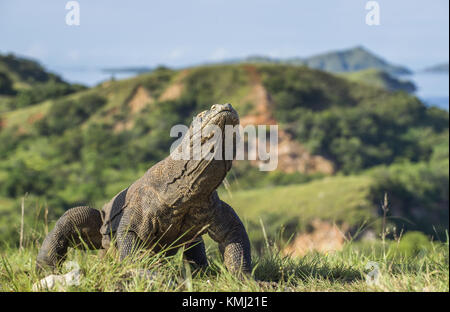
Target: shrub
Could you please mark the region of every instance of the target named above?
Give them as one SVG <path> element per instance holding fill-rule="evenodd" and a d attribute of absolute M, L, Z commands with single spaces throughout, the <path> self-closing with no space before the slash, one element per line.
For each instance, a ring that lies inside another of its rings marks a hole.
<path fill-rule="evenodd" d="M 15 94 L 15 92 L 13 88 L 13 84 L 9 76 L 2 72 L 0 72 L 0 94 L 7 95 L 11 95 Z"/>
<path fill-rule="evenodd" d="M 89 94 L 83 96 L 78 99 L 70 99 L 58 100 L 53 103 L 46 117 L 37 123 L 36 126 L 41 134 L 55 134 L 60 135 L 66 130 L 74 127 L 80 124 L 90 117 L 95 112 L 104 105 L 106 104 L 106 99 L 100 96 L 93 94 Z"/>
<path fill-rule="evenodd" d="M 402 253 L 406 254 L 408 256 L 416 256 L 421 253 L 425 253 L 431 248 L 432 244 L 429 239 L 426 235 L 420 232 L 416 231 L 411 231 L 404 234 L 400 241 L 398 246 L 398 250 Z"/>

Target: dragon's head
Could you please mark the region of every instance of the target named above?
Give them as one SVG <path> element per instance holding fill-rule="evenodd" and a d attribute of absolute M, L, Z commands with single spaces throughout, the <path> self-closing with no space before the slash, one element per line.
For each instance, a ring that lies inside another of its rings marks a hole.
<path fill-rule="evenodd" d="M 227 128 L 232 129 L 239 124 L 239 116 L 230 103 L 225 104 L 213 104 L 210 109 L 200 113 L 195 117 L 187 132 L 179 145 L 171 154 L 171 158 L 181 160 L 184 164 L 183 174 L 186 176 L 185 182 L 190 190 L 195 192 L 202 191 L 208 192 L 218 187 L 223 180 L 230 169 L 235 151 L 236 131 L 230 132 Z M 230 138 L 226 138 L 227 135 L 233 136 Z"/>
<path fill-rule="evenodd" d="M 201 130 L 202 134 L 201 141 L 202 145 L 206 143 L 214 143 L 210 140 L 214 140 L 214 134 L 216 134 L 216 140 L 219 140 L 219 136 L 220 134 L 222 143 L 226 142 L 225 141 L 225 125 L 233 126 L 239 125 L 239 118 L 238 114 L 234 109 L 230 103 L 225 104 L 215 104 L 211 106 L 211 108 L 200 113 L 194 118 L 190 128 L 194 130 L 194 135 L 199 133 L 198 130 Z M 215 133 L 214 130 L 220 130 L 220 132 Z"/>

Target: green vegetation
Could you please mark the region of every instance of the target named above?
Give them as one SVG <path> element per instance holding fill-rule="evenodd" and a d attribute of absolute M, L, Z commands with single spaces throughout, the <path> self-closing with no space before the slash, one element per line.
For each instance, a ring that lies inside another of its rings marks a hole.
<path fill-rule="evenodd" d="M 10 95 L 16 95 L 12 98 L 4 98 L 0 97 L 0 112 L 12 110 L 33 105 L 48 99 L 56 98 L 86 89 L 84 86 L 76 84 L 70 84 L 64 81 L 58 76 L 48 72 L 38 63 L 34 61 L 22 58 L 10 54 L 4 56 L 0 54 L 0 96 Z"/>
<path fill-rule="evenodd" d="M 46 136 L 64 133 L 65 130 L 71 129 L 81 124 L 100 108 L 106 104 L 106 99 L 94 94 L 81 96 L 79 99 L 74 100 L 68 99 L 58 100 L 53 103 L 45 118 L 37 122 L 36 126 L 40 134 Z"/>
<path fill-rule="evenodd" d="M 25 107 L 31 105 L 36 104 L 45 100 L 60 97 L 85 89 L 85 87 L 76 84 L 72 85 L 65 83 L 59 83 L 52 81 L 51 82 L 35 84 L 31 88 L 19 90 L 16 97 L 14 101 L 9 104 L 10 109 Z"/>
<path fill-rule="evenodd" d="M 379 291 L 449 291 L 449 282 L 448 243 L 423 242 L 423 236 L 414 233 L 394 242 L 386 243 L 376 242 L 363 244 L 348 241 L 342 251 L 324 255 L 311 253 L 301 258 L 292 258 L 282 255 L 276 247 L 269 247 L 260 255 L 254 256 L 254 268 L 251 279 L 238 280 L 225 269 L 216 248 L 208 247 L 207 251 L 210 263 L 210 267 L 204 271 L 198 271 L 182 260 L 181 251 L 172 257 L 163 257 L 162 254 L 150 255 L 144 252 L 139 261 L 118 263 L 114 249 L 101 258 L 94 252 L 70 250 L 67 261 L 74 261 L 81 267 L 82 276 L 79 285 L 69 286 L 60 286 L 59 291 L 246 291 Z M 34 270 L 34 258 L 37 252 L 36 248 L 30 244 L 22 250 L 7 248 L 1 251 L 0 278 L 0 291 L 31 291 L 33 286 L 39 279 Z M 374 270 L 369 263 L 376 263 L 378 272 L 372 284 L 366 281 Z M 144 274 L 139 275 L 144 270 L 150 270 L 147 278 Z M 65 274 L 69 269 L 62 267 L 60 273 Z"/>
<path fill-rule="evenodd" d="M 67 261 L 75 261 L 81 267 L 82 275 L 80 285 L 64 287 L 55 290 L 76 291 L 445 291 L 449 290 L 448 238 L 445 243 L 430 241 L 428 237 L 418 232 L 409 232 L 395 240 L 383 242 L 378 240 L 368 242 L 362 241 L 347 240 L 342 250 L 325 254 L 310 253 L 300 258 L 293 258 L 283 255 L 283 249 L 287 241 L 269 235 L 264 245 L 260 247 L 259 237 L 264 237 L 262 227 L 250 228 L 252 249 L 258 251 L 253 253 L 254 268 L 251 280 L 238 280 L 225 269 L 216 245 L 209 238 L 206 242 L 210 267 L 201 273 L 182 260 L 181 251 L 172 257 L 164 257 L 162 253 L 154 255 L 143 253 L 139 261 L 117 262 L 116 249 L 111 249 L 102 257 L 95 251 L 69 250 Z M 32 291 L 32 286 L 43 276 L 38 276 L 34 270 L 37 249 L 46 232 L 53 227 L 53 222 L 45 223 L 45 207 L 37 205 L 29 205 L 32 199 L 25 200 L 26 224 L 24 228 L 23 249 L 18 249 L 13 246 L 4 246 L 0 253 L 0 291 Z M 344 183 L 347 178 L 337 178 L 314 182 L 314 187 L 304 186 L 299 191 L 306 200 L 298 199 L 290 203 L 292 208 L 307 207 L 297 212 L 293 209 L 285 209 L 281 212 L 300 215 L 311 213 L 315 203 L 322 205 L 321 199 L 304 196 L 314 188 L 330 190 L 332 194 L 325 194 L 323 198 L 329 197 L 342 200 L 330 209 L 329 216 L 339 216 L 338 205 L 349 207 L 348 211 L 357 216 L 363 209 L 364 204 L 358 204 L 358 195 L 353 197 L 351 183 L 344 184 L 345 199 L 340 198 L 337 191 L 328 187 Z M 259 211 L 243 208 L 238 212 L 245 215 L 245 221 L 257 223 L 262 211 L 277 211 L 269 202 L 267 207 L 261 207 Z M 295 187 L 277 188 L 266 197 L 278 196 L 272 203 L 296 192 Z M 372 284 L 366 282 L 367 275 L 374 269 L 367 264 L 376 262 L 379 272 L 378 279 Z M 251 191 L 248 199 L 243 192 L 233 195 L 234 201 L 244 201 L 248 204 L 254 196 Z M 349 177 L 360 185 L 360 194 L 366 182 L 363 178 Z M 137 273 L 143 270 L 150 270 L 151 279 Z M 70 270 L 63 266 L 56 273 L 64 274 Z M 270 233 L 270 229 L 265 226 L 264 230 Z M 328 210 L 324 205 L 321 209 Z"/>
<path fill-rule="evenodd" d="M 369 175 L 365 170 L 379 166 L 373 173 L 378 184 L 371 184 L 369 200 L 375 208 L 386 191 L 393 200 L 392 214 L 404 217 L 398 226 L 423 231 L 429 234 L 442 236 L 448 225 L 440 221 L 449 214 L 443 208 L 448 201 L 448 173 L 448 113 L 435 108 L 428 108 L 416 98 L 402 92 L 390 92 L 303 67 L 280 65 L 218 65 L 175 71 L 163 67 L 128 80 L 108 82 L 91 89 L 85 90 L 5 113 L 1 115 L 0 142 L 3 147 L 0 151 L 0 194 L 5 200 L 1 210 L 7 215 L 19 209 L 19 198 L 28 192 L 29 200 L 36 200 L 42 205 L 48 205 L 51 218 L 58 216 L 66 209 L 81 204 L 90 204 L 98 208 L 116 193 L 131 183 L 153 164 L 165 157 L 174 139 L 169 137 L 170 128 L 175 124 L 189 124 L 193 114 L 208 108 L 212 103 L 231 102 L 242 116 L 254 112 L 256 105 L 248 95 L 252 91 L 251 82 L 259 78 L 276 105 L 273 112 L 280 125 L 312 153 L 322 155 L 333 162 L 339 173 Z M 228 177 L 232 192 L 260 188 L 267 193 L 267 188 L 292 184 L 307 184 L 323 178 L 323 174 L 284 173 L 279 171 L 264 174 L 248 164 L 238 163 Z M 150 96 L 136 113 L 129 104 L 139 88 L 144 88 Z M 162 100 L 162 93 L 173 84 L 180 84 L 181 94 L 169 100 Z M 5 224 L 3 233 L 17 244 L 16 228 Z M 277 229 L 282 223 L 274 220 L 272 227 Z M 428 218 L 413 217 L 419 211 Z M 325 205 L 334 201 L 323 199 Z M 319 195 L 311 190 L 313 196 Z"/>
<path fill-rule="evenodd" d="M 264 65 L 260 67 L 264 84 L 276 103 L 275 117 L 298 140 L 307 146 L 312 153 L 323 155 L 333 161 L 343 173 L 352 173 L 381 164 L 388 164 L 403 160 L 420 161 L 429 159 L 437 136 L 448 131 L 448 113 L 442 110 L 428 108 L 416 98 L 410 96 L 403 92 L 390 92 L 364 85 L 348 83 L 343 79 L 302 67 Z"/>
<path fill-rule="evenodd" d="M 378 220 L 377 207 L 370 199 L 370 186 L 372 182 L 370 178 L 361 176 L 335 177 L 323 179 L 300 185 L 280 186 L 233 192 L 229 193 L 223 191 L 221 197 L 234 208 L 247 226 L 251 239 L 258 250 L 263 246 L 264 238 L 259 230 L 262 221 L 266 228 L 266 233 L 271 241 L 275 240 L 279 235 L 283 235 L 282 239 L 288 239 L 296 233 L 306 231 L 312 220 L 320 218 L 331 223 L 346 224 L 354 234 L 364 225 L 370 224 L 370 228 L 375 228 L 376 224 L 374 222 Z"/>
<path fill-rule="evenodd" d="M 227 182 L 230 184 L 231 188 L 234 191 L 264 188 L 278 186 L 307 183 L 314 180 L 320 179 L 325 177 L 325 175 L 321 173 L 304 174 L 299 172 L 287 173 L 277 170 L 267 172 L 256 170 L 247 162 L 235 162 L 235 164 L 228 176 Z"/>
<path fill-rule="evenodd" d="M 390 91 L 404 91 L 410 93 L 416 92 L 416 86 L 411 81 L 403 80 L 399 79 L 388 73 L 381 70 L 373 69 L 364 70 L 348 73 L 340 74 L 344 77 L 352 81 L 359 82 L 375 87 Z"/>
<path fill-rule="evenodd" d="M 0 72 L 0 94 L 3 95 L 11 95 L 15 94 L 15 92 L 13 88 L 13 84 L 11 79 L 4 73 Z"/>
<path fill-rule="evenodd" d="M 0 55 L 0 71 L 9 74 L 14 83 L 24 86 L 28 86 L 32 85 L 36 83 L 42 83 L 52 81 L 58 82 L 62 82 L 61 78 L 54 74 L 47 72 L 38 62 L 28 59 L 18 57 L 12 54 L 6 55 Z"/>
<path fill-rule="evenodd" d="M 312 68 L 333 72 L 342 72 L 357 71 L 370 68 L 373 68 L 385 71 L 391 74 L 409 74 L 412 72 L 407 68 L 390 64 L 381 58 L 373 54 L 363 47 L 359 46 L 354 48 L 342 51 L 334 51 L 311 57 L 305 60 L 304 64 Z"/>
<path fill-rule="evenodd" d="M 249 78 L 246 73 L 245 69 L 241 66 L 231 66 L 217 65 L 215 66 L 210 66 L 190 69 L 190 73 L 185 79 L 185 91 L 182 97 L 186 102 L 191 103 L 191 107 L 196 111 L 201 111 L 209 108 L 214 103 L 224 103 L 226 102 L 233 103 L 234 106 L 242 116 L 246 115 L 253 107 L 250 103 L 243 100 L 249 91 Z"/>
<path fill-rule="evenodd" d="M 228 63 L 240 63 L 288 65 L 301 66 L 306 66 L 310 68 L 336 73 L 355 72 L 370 69 L 380 70 L 393 75 L 411 74 L 411 72 L 408 68 L 401 66 L 393 65 L 369 51 L 365 48 L 361 46 L 356 47 L 340 51 L 334 51 L 303 58 L 298 57 L 283 59 L 278 59 L 265 56 L 251 56 L 242 60 L 233 60 Z"/>

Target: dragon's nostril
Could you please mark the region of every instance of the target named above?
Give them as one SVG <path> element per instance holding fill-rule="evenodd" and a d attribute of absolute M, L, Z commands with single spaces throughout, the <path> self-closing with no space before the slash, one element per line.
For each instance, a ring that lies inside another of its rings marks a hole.
<path fill-rule="evenodd" d="M 211 110 L 215 110 L 217 107 L 217 105 L 215 104 L 211 106 Z"/>

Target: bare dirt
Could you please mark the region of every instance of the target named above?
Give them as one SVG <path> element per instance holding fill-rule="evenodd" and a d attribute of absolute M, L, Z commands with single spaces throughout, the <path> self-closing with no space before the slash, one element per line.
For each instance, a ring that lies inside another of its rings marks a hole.
<path fill-rule="evenodd" d="M 318 172 L 326 174 L 332 174 L 335 170 L 332 162 L 319 155 L 312 155 L 307 151 L 305 147 L 295 140 L 286 132 L 278 128 L 278 170 L 289 173 L 297 172 L 306 173 L 314 173 Z M 247 125 L 275 125 L 278 123 L 272 113 L 276 109 L 276 105 L 267 91 L 262 84 L 260 75 L 255 67 L 247 64 L 244 68 L 248 74 L 251 85 L 251 90 L 244 100 L 254 104 L 255 109 L 245 116 L 241 118 L 241 124 L 244 128 Z M 253 161 L 252 165 L 259 165 L 259 161 Z M 266 142 L 268 148 L 270 142 Z"/>
<path fill-rule="evenodd" d="M 32 115 L 28 117 L 27 122 L 27 123 L 31 125 L 40 120 L 44 117 L 43 113 L 42 112 L 38 112 L 38 113 Z"/>
<path fill-rule="evenodd" d="M 139 112 L 148 105 L 154 102 L 153 98 L 145 88 L 141 86 L 139 86 L 135 91 L 133 96 L 131 98 L 127 104 L 130 108 L 131 114 L 135 114 Z"/>
<path fill-rule="evenodd" d="M 348 230 L 348 226 L 344 224 L 339 227 L 335 224 L 317 219 L 312 222 L 313 230 L 309 233 L 301 233 L 297 235 L 293 242 L 286 247 L 283 251 L 284 254 L 293 257 L 301 257 L 310 252 L 328 253 L 342 250 L 346 239 L 345 234 Z"/>
<path fill-rule="evenodd" d="M 182 70 L 175 79 L 174 83 L 170 84 L 161 95 L 159 98 L 159 101 L 163 101 L 174 100 L 180 97 L 184 89 L 183 79 L 188 75 L 189 71 L 190 70 Z"/>
<path fill-rule="evenodd" d="M 127 104 L 130 110 L 130 113 L 127 119 L 122 121 L 117 122 L 114 127 L 114 132 L 117 133 L 126 130 L 130 130 L 134 125 L 134 120 L 133 116 L 137 114 L 143 110 L 147 106 L 152 104 L 155 100 L 147 90 L 142 86 L 138 86 L 128 101 Z M 115 108 L 109 112 L 112 114 L 116 113 L 118 109 Z"/>

